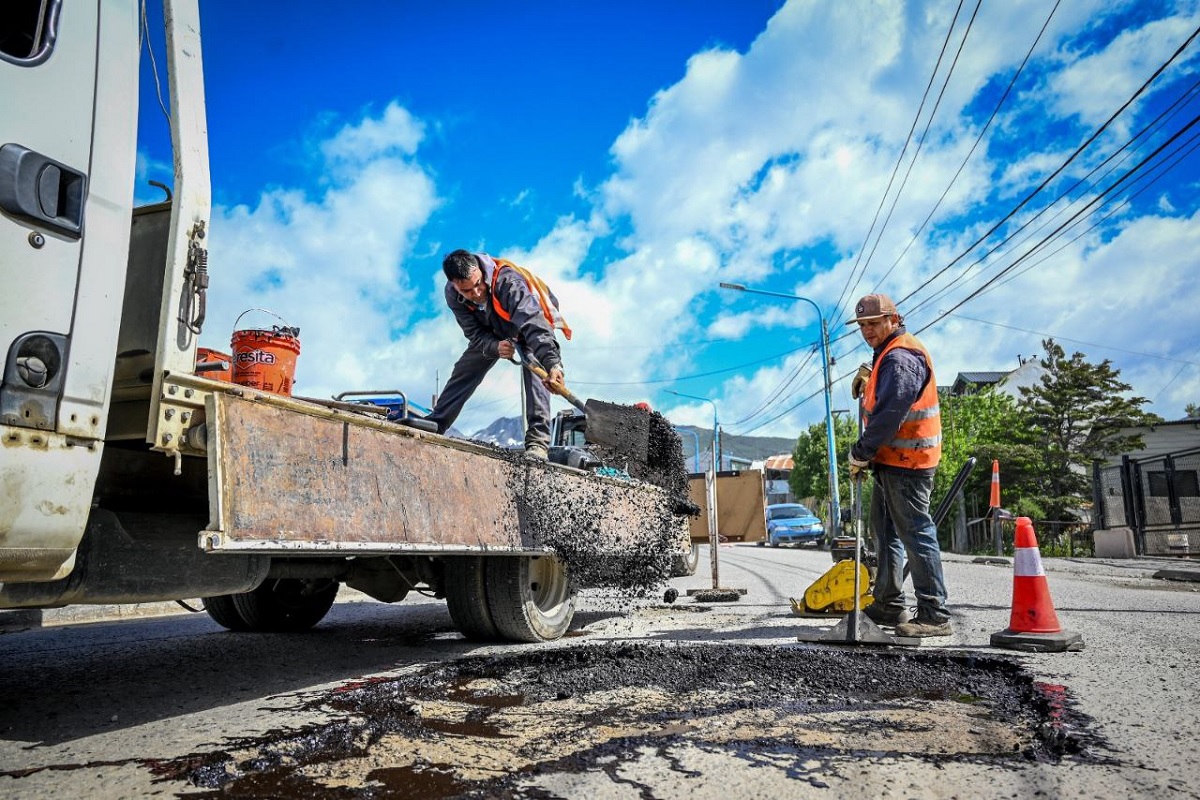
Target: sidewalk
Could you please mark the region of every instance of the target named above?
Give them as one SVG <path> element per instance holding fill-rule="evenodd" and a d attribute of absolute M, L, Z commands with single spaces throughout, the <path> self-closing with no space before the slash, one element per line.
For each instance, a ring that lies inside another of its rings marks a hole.
<path fill-rule="evenodd" d="M 1189 559 L 1177 559 L 1158 557 L 1149 557 L 1125 559 L 1070 557 L 1042 557 L 1041 561 L 1046 572 L 1066 572 L 1136 578 L 1200 582 L 1200 561 Z M 1012 556 L 967 555 L 942 552 L 943 560 L 964 563 L 987 563 L 1001 567 L 1006 566 L 1011 569 Z"/>

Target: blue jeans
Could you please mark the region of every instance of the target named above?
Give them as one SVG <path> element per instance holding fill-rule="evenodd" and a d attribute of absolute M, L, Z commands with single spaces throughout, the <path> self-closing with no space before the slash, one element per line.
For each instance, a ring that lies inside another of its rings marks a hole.
<path fill-rule="evenodd" d="M 884 469 L 876 471 L 870 511 L 871 526 L 875 533 L 878 564 L 873 597 L 882 610 L 898 611 L 904 607 L 903 583 L 906 558 L 910 565 L 913 585 L 917 603 L 917 617 L 923 621 L 941 623 L 949 620 L 950 615 L 946 607 L 946 591 L 936 527 L 929 513 L 933 476 Z"/>

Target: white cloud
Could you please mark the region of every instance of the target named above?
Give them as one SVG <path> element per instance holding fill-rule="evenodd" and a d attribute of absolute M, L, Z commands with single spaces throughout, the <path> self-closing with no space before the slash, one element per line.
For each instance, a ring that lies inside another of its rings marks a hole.
<path fill-rule="evenodd" d="M 412 285 L 401 267 L 417 234 L 440 202 L 428 171 L 412 158 L 419 142 L 421 126 L 403 109 L 391 103 L 380 116 L 346 126 L 319 149 L 340 166 L 336 179 L 318 197 L 287 189 L 265 191 L 254 206 L 214 207 L 210 267 L 212 282 L 208 322 L 200 344 L 228 352 L 228 336 L 241 312 L 254 307 L 268 308 L 301 329 L 295 394 L 327 397 L 339 391 L 388 387 L 415 356 L 401 352 L 386 360 L 381 357 L 391 343 L 393 329 L 408 324 L 415 297 L 426 288 Z M 257 312 L 243 316 L 240 328 L 269 327 L 279 321 Z"/>

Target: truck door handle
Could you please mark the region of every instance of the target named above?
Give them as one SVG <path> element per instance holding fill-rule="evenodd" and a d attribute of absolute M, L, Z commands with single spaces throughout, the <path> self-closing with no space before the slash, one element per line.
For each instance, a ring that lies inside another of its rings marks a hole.
<path fill-rule="evenodd" d="M 81 234 L 86 183 L 86 174 L 17 144 L 7 143 L 0 147 L 0 208 L 15 216 L 27 219 L 77 240 Z"/>

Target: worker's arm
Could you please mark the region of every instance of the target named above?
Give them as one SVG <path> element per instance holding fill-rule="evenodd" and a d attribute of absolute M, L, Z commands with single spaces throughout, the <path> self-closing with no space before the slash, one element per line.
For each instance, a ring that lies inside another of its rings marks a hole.
<path fill-rule="evenodd" d="M 875 389 L 875 407 L 862 434 L 851 450 L 852 458 L 859 461 L 870 461 L 878 449 L 893 439 L 909 411 L 920 395 L 931 373 L 920 353 L 902 348 L 894 348 L 873 368 L 877 374 Z"/>

